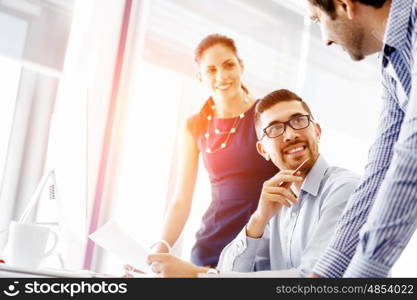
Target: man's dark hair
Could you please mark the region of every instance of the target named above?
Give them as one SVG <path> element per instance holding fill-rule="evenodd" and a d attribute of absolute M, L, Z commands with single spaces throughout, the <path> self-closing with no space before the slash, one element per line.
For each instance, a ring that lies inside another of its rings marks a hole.
<path fill-rule="evenodd" d="M 320 7 L 330 15 L 333 16 L 335 12 L 335 9 L 334 0 L 308 0 L 311 4 Z M 390 0 L 352 0 L 358 2 L 359 2 L 363 4 L 372 6 L 376 8 L 381 8 L 384 4 L 386 2 Z"/>
<path fill-rule="evenodd" d="M 261 114 L 272 107 L 278 103 L 290 101 L 297 101 L 301 102 L 302 106 L 310 116 L 312 119 L 313 117 L 310 109 L 304 100 L 296 94 L 286 89 L 282 89 L 271 92 L 267 95 L 258 102 L 255 108 L 255 113 L 254 118 L 256 133 L 259 140 L 263 134 L 263 129 L 261 126 L 260 118 Z"/>

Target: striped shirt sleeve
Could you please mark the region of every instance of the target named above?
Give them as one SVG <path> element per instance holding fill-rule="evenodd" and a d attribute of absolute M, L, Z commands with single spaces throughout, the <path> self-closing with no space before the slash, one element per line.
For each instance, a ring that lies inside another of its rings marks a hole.
<path fill-rule="evenodd" d="M 365 169 L 364 175 L 359 185 L 351 196 L 347 205 L 339 221 L 333 238 L 326 250 L 314 267 L 313 272 L 323 277 L 342 277 L 354 254 L 359 241 L 359 232 L 365 223 L 377 193 L 384 179 L 390 165 L 393 155 L 393 146 L 398 138 L 404 114 L 398 105 L 395 96 L 395 91 L 389 90 L 392 85 L 388 82 L 394 80 L 385 73 L 383 75 L 383 106 L 376 139 L 368 154 L 368 162 Z"/>
<path fill-rule="evenodd" d="M 417 84 L 416 63 L 414 63 L 412 74 L 412 90 L 398 142 L 394 146 L 393 160 L 370 213 L 368 221 L 361 231 L 359 244 L 356 252 L 346 272 L 344 277 L 386 277 L 394 264 L 411 238 L 417 226 L 417 92 L 416 88 Z M 417 57 L 417 48 L 415 45 L 412 53 Z"/>

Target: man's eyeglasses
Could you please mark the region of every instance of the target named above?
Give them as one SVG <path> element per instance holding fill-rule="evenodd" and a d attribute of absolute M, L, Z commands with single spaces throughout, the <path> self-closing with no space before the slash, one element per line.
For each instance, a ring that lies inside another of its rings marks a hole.
<path fill-rule="evenodd" d="M 286 122 L 277 122 L 270 125 L 264 129 L 263 128 L 264 135 L 260 138 L 262 139 L 265 135 L 272 139 L 281 136 L 286 130 L 287 126 L 290 126 L 292 129 L 297 130 L 301 130 L 307 128 L 310 124 L 310 122 L 314 120 L 308 115 L 300 115 L 291 119 Z"/>

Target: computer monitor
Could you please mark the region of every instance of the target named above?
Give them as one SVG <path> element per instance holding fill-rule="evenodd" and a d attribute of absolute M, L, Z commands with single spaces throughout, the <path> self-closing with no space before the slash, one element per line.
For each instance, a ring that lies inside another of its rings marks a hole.
<path fill-rule="evenodd" d="M 59 255 L 50 257 L 52 258 L 44 264 L 69 269 L 82 269 L 83 265 L 88 233 L 88 225 L 87 154 L 87 111 L 86 102 L 80 101 L 78 105 L 71 105 L 72 111 L 68 111 L 69 107 L 57 107 L 51 119 L 47 158 L 45 168 L 48 179 L 39 196 L 40 198 L 36 210 L 36 221 L 55 228 L 59 231 L 60 241 L 57 252 Z M 68 97 L 75 96 L 68 93 Z"/>

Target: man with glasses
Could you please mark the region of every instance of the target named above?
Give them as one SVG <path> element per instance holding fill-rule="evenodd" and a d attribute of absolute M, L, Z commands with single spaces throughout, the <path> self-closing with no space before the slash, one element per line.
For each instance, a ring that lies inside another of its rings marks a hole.
<path fill-rule="evenodd" d="M 258 206 L 248 223 L 239 235 L 222 251 L 217 270 L 193 265 L 169 254 L 152 254 L 147 257 L 153 271 L 163 277 L 195 277 L 199 273 L 251 272 L 260 271 L 247 276 L 305 277 L 310 273 L 318 258 L 327 245 L 340 215 L 350 195 L 359 181 L 359 176 L 347 170 L 329 165 L 319 153 L 318 146 L 321 134 L 321 127 L 315 122 L 307 104 L 298 95 L 283 89 L 271 93 L 259 101 L 255 109 L 255 123 L 258 139 L 256 146 L 259 153 L 267 160 L 271 160 L 281 171 L 264 183 Z M 242 164 L 251 163 L 243 160 Z"/>
<path fill-rule="evenodd" d="M 287 90 L 277 90 L 264 97 L 257 105 L 255 112 L 255 125 L 259 140 L 256 146 L 259 153 L 267 160 L 271 160 L 281 171 L 264 183 L 258 207 L 243 230 L 222 252 L 218 267 L 223 272 L 233 271 L 246 272 L 269 270 L 257 273 L 262 276 L 286 276 L 303 277 L 308 275 L 328 243 L 337 221 L 359 180 L 357 175 L 347 170 L 329 165 L 319 152 L 319 142 L 322 128 L 315 122 L 307 104 L 297 95 Z"/>

